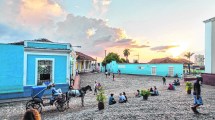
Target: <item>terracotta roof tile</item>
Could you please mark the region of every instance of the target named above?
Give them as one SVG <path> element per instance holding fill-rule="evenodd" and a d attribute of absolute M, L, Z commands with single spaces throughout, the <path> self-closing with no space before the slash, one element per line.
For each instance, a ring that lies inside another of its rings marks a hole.
<path fill-rule="evenodd" d="M 76 53 L 77 57 L 78 55 L 77 60 L 88 60 L 95 61 L 97 60 L 93 58 L 80 52 L 77 52 L 76 50 Z"/>
<path fill-rule="evenodd" d="M 190 61 L 182 58 L 171 58 L 168 57 L 164 58 L 153 59 L 149 62 L 147 63 L 179 63 L 188 64 L 190 62 L 192 64 L 194 63 Z"/>

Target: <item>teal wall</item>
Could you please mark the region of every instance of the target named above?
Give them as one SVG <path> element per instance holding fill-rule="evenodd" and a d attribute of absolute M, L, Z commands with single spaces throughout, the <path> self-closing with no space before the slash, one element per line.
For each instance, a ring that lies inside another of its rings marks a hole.
<path fill-rule="evenodd" d="M 67 58 L 66 56 L 54 55 L 33 55 L 29 54 L 27 57 L 27 84 L 25 85 L 35 85 L 35 70 L 36 58 L 46 58 L 50 59 L 48 58 L 54 59 L 54 81 L 57 85 L 59 83 L 63 83 L 65 84 L 67 80 L 66 81 L 67 69 Z"/>
<path fill-rule="evenodd" d="M 36 48 L 44 48 L 48 49 L 46 48 L 51 49 L 70 49 L 68 48 L 67 48 L 67 44 L 54 44 L 46 43 L 48 44 L 44 43 L 39 43 L 31 42 L 27 42 L 27 47 Z"/>
<path fill-rule="evenodd" d="M 23 46 L 4 44 L 0 44 L 0 93 L 6 93 L 19 92 L 23 92 L 23 64 L 24 52 L 24 48 Z"/>
<path fill-rule="evenodd" d="M 152 70 L 152 67 L 156 67 L 156 75 L 159 76 L 164 76 L 168 75 L 169 71 L 168 71 L 170 66 L 173 67 L 174 67 L 174 76 L 176 73 L 180 77 L 183 72 L 183 64 L 165 64 L 167 63 L 163 64 L 134 64 L 136 63 L 128 64 L 119 64 L 114 61 L 110 62 L 112 63 L 107 64 L 107 70 L 110 70 L 112 72 L 117 73 L 118 69 L 120 69 L 121 73 L 124 74 L 128 74 L 145 75 L 153 75 L 151 74 Z M 102 71 L 104 71 L 104 67 L 103 66 Z"/>

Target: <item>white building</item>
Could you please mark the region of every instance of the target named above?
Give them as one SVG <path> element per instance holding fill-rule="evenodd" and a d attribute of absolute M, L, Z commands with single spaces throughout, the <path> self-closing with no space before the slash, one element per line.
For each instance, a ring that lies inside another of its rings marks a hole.
<path fill-rule="evenodd" d="M 215 17 L 204 21 L 205 25 L 205 73 L 215 73 Z"/>
<path fill-rule="evenodd" d="M 200 55 L 195 55 L 194 58 L 194 64 L 198 66 L 204 66 L 204 55 L 202 55 L 198 54 Z"/>

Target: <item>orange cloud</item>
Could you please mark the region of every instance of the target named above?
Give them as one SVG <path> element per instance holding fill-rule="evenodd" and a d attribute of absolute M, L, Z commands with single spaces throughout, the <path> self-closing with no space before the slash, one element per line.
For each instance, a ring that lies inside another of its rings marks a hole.
<path fill-rule="evenodd" d="M 23 0 L 21 5 L 20 8 L 20 13 L 18 17 L 19 20 L 24 24 L 36 25 L 41 24 L 45 24 L 49 22 L 53 17 L 58 17 L 64 14 L 64 12 L 60 6 L 55 2 L 47 0 Z"/>

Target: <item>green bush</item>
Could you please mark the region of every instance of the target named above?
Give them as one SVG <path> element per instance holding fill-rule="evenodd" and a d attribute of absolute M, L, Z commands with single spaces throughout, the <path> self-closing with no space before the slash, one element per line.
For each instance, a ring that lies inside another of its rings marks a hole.
<path fill-rule="evenodd" d="M 99 102 L 105 102 L 106 98 L 105 94 L 104 96 L 104 91 L 102 87 L 99 89 L 99 92 L 96 97 L 96 100 Z"/>
<path fill-rule="evenodd" d="M 191 90 L 192 90 L 193 86 L 191 82 L 186 82 L 186 91 Z"/>
<path fill-rule="evenodd" d="M 141 90 L 141 91 L 140 95 L 143 96 L 147 95 L 148 96 L 151 94 L 149 90 Z"/>

